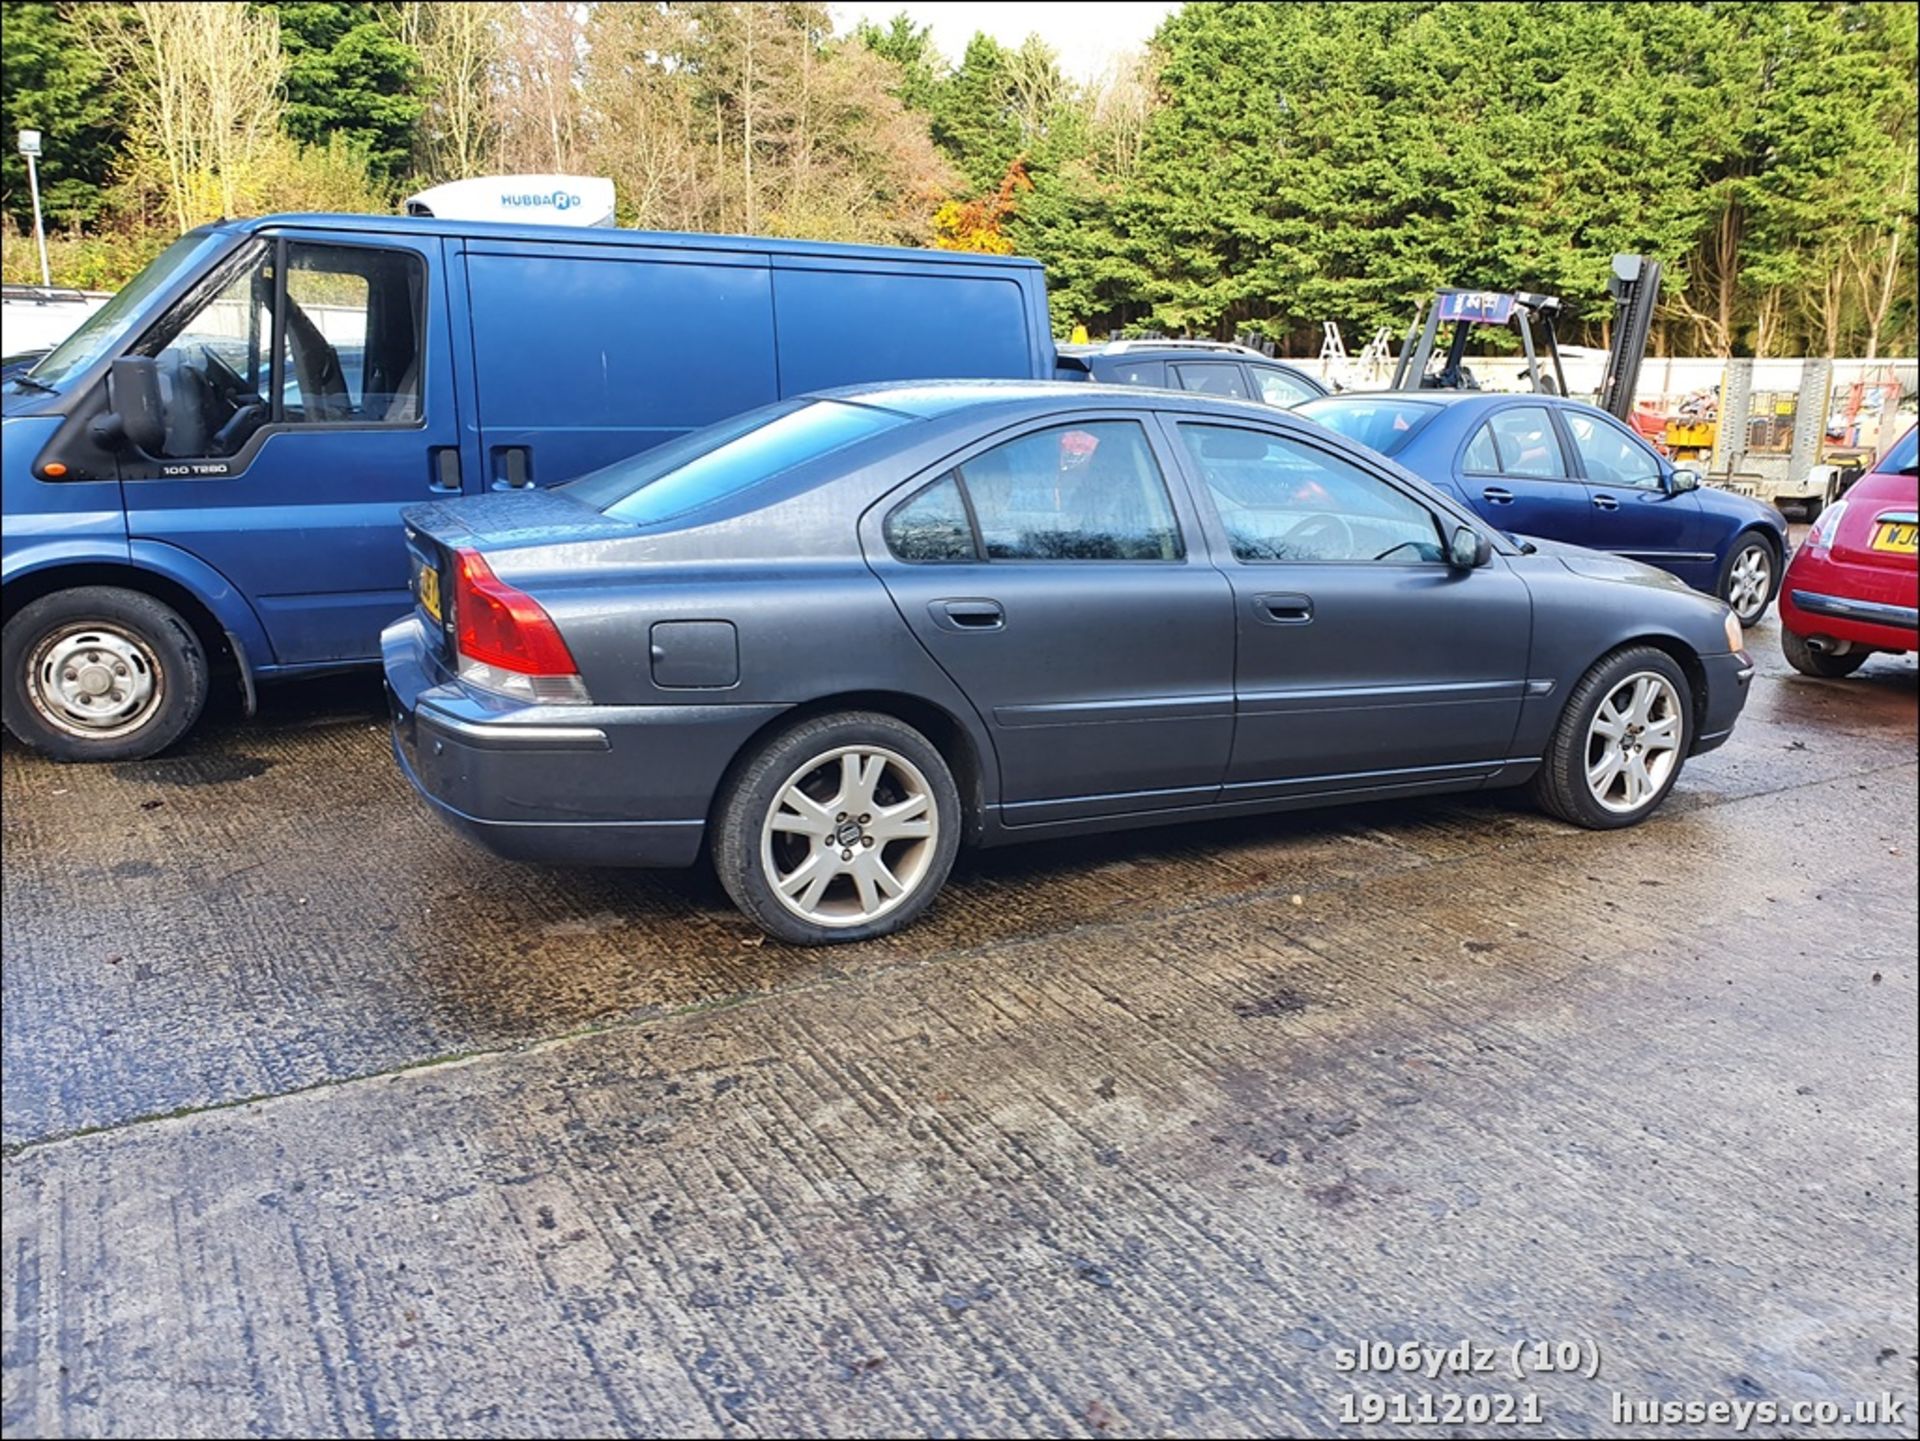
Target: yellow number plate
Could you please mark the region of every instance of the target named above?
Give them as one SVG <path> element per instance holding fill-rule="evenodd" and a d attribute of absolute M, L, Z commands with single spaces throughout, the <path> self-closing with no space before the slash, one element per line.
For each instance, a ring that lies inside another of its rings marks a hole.
<path fill-rule="evenodd" d="M 431 619 L 438 623 L 442 621 L 442 613 L 438 570 L 421 562 L 416 562 L 416 584 L 419 602 Z"/>
<path fill-rule="evenodd" d="M 1882 522 L 1877 525 L 1871 544 L 1871 549 L 1878 551 L 1912 555 L 1920 552 L 1920 526 L 1913 522 Z"/>

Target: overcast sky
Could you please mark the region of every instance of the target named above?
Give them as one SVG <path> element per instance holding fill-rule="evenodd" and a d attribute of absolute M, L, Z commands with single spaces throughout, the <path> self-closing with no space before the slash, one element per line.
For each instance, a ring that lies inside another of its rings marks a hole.
<path fill-rule="evenodd" d="M 1117 55 L 1140 48 L 1175 4 L 1107 0 L 1103 3 L 1008 0 L 977 0 L 977 4 L 946 0 L 941 3 L 903 3 L 899 0 L 879 0 L 879 4 L 855 0 L 832 4 L 831 9 L 841 30 L 850 29 L 859 19 L 868 18 L 882 24 L 903 10 L 919 24 L 931 24 L 934 42 L 952 60 L 958 60 L 973 32 L 984 31 L 1003 43 L 1016 45 L 1030 33 L 1037 33 L 1059 53 L 1063 70 L 1073 79 L 1090 80 L 1102 74 Z"/>

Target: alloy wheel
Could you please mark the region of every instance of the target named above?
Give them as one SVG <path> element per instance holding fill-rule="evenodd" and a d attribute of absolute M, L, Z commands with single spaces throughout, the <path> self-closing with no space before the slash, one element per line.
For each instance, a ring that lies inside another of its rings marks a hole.
<path fill-rule="evenodd" d="M 1771 583 L 1771 556 L 1764 545 L 1754 544 L 1744 549 L 1735 559 L 1729 578 L 1727 601 L 1743 623 L 1757 618 L 1766 605 Z"/>
<path fill-rule="evenodd" d="M 921 771 L 901 754 L 885 747 L 868 744 L 836 748 L 802 763 L 779 789 L 762 825 L 761 860 L 768 883 L 782 907 L 816 925 L 844 928 L 866 925 L 896 909 L 914 895 L 927 876 L 934 857 L 941 819 L 932 788 Z"/>
<path fill-rule="evenodd" d="M 1667 678 L 1648 670 L 1627 675 L 1601 702 L 1589 727 L 1586 760 L 1586 781 L 1595 800 L 1612 813 L 1627 814 L 1640 810 L 1660 794 L 1679 762 L 1684 734 L 1684 719 L 1677 690 Z"/>

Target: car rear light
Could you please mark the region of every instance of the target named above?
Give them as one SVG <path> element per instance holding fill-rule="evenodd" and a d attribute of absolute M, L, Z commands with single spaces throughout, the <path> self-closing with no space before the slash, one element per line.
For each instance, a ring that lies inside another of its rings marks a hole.
<path fill-rule="evenodd" d="M 1831 547 L 1848 504 L 1847 500 L 1838 500 L 1823 510 L 1813 526 L 1805 542 L 1805 548 L 1817 554 L 1827 552 Z"/>
<path fill-rule="evenodd" d="M 590 699 L 570 651 L 553 620 L 533 597 L 499 580 L 478 551 L 462 549 L 455 554 L 454 634 L 460 678 L 482 688 L 520 699 L 545 703 L 587 703 Z"/>

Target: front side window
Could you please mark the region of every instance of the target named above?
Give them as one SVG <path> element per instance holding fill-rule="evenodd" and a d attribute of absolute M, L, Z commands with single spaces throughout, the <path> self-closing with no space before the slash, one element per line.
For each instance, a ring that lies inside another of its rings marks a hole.
<path fill-rule="evenodd" d="M 1570 474 L 1548 411 L 1544 407 L 1522 406 L 1502 410 L 1492 417 L 1488 426 L 1497 454 L 1500 474 L 1521 478 L 1562 479 Z"/>
<path fill-rule="evenodd" d="M 1425 506 L 1386 482 L 1326 451 L 1262 431 L 1183 421 L 1178 428 L 1194 466 L 1208 487 L 1236 558 L 1248 562 L 1443 562 L 1438 523 Z"/>
<path fill-rule="evenodd" d="M 410 252 L 294 242 L 255 246 L 208 296 L 170 314 L 136 348 L 156 361 L 165 427 L 164 458 L 221 458 L 237 455 L 264 426 L 320 423 L 411 424 L 419 420 L 423 354 L 425 266 Z M 284 254 L 286 269 L 284 293 L 278 293 L 275 271 Z M 279 348 L 281 384 L 274 394 L 272 360 Z"/>
<path fill-rule="evenodd" d="M 1172 366 L 1182 389 L 1191 392 L 1230 398 L 1247 399 L 1249 395 L 1239 365 L 1231 363 L 1212 362 L 1208 363 L 1185 363 Z"/>
<path fill-rule="evenodd" d="M 1166 485 L 1141 425 L 1132 421 L 1094 421 L 1031 432 L 972 457 L 895 508 L 885 523 L 886 540 L 896 556 L 906 561 L 1175 561 L 1185 554 Z"/>
<path fill-rule="evenodd" d="M 1320 392 L 1301 380 L 1276 367 L 1251 366 L 1251 371 L 1260 392 L 1260 397 L 1265 403 L 1284 408 L 1289 408 L 1319 396 Z"/>
<path fill-rule="evenodd" d="M 1660 467 L 1652 454 L 1631 436 L 1596 417 L 1578 411 L 1565 411 L 1564 416 L 1588 479 L 1598 484 L 1658 490 L 1661 486 Z"/>

